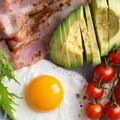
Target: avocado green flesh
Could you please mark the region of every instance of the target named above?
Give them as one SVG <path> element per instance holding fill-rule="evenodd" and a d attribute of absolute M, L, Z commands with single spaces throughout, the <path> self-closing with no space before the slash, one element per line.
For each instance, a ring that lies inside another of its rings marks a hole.
<path fill-rule="evenodd" d="M 107 1 L 105 0 L 91 0 L 91 8 L 93 16 L 93 19 L 95 24 L 96 34 L 97 32 L 97 37 L 100 49 L 101 56 L 104 56 L 108 54 L 109 46 L 108 31 L 108 22 L 109 24 L 108 17 L 108 8 Z"/>
<path fill-rule="evenodd" d="M 92 53 L 91 48 L 90 41 L 87 28 L 84 15 L 83 6 L 80 6 L 77 10 L 77 16 L 80 20 L 80 27 L 82 34 L 83 41 L 85 50 L 86 59 L 87 63 L 92 63 Z"/>
<path fill-rule="evenodd" d="M 120 45 L 120 0 L 115 0 L 117 1 L 111 0 L 92 0 L 91 2 L 91 6 L 90 8 L 88 4 L 84 6 L 82 5 L 77 9 L 71 12 L 67 18 L 65 19 L 63 23 L 61 23 L 55 31 L 50 41 L 50 56 L 52 61 L 66 68 L 72 68 L 82 66 L 84 62 L 83 61 L 84 55 L 83 55 L 85 52 L 85 55 L 87 63 L 91 63 L 95 66 L 101 62 L 101 60 L 100 56 L 104 56 L 108 54 L 108 52 L 112 50 L 113 47 L 118 46 Z"/>
<path fill-rule="evenodd" d="M 100 53 L 99 50 L 96 37 L 95 31 L 93 23 L 91 14 L 90 10 L 89 5 L 85 5 L 84 7 L 85 11 L 86 20 L 88 31 L 88 33 L 90 41 L 92 53 L 93 61 L 92 61 L 94 66 L 100 63 L 101 63 Z"/>
<path fill-rule="evenodd" d="M 62 54 L 66 53 L 65 54 L 68 56 L 64 56 L 64 59 L 67 59 L 68 63 L 67 65 L 66 63 L 66 68 L 72 68 L 70 61 L 70 57 L 68 51 L 68 49 L 66 45 L 66 33 L 65 29 L 64 24 L 61 24 L 61 28 L 62 38 L 63 48 L 60 50 L 62 50 Z M 64 50 L 64 48 L 65 48 L 65 49 Z"/>
<path fill-rule="evenodd" d="M 109 40 L 113 38 L 111 37 L 114 37 L 117 33 L 119 30 L 119 20 L 115 13 L 111 10 L 109 8 Z"/>
<path fill-rule="evenodd" d="M 68 44 L 70 53 L 73 52 L 74 54 L 74 55 L 77 65 L 76 67 L 79 66 L 83 65 L 83 50 L 82 41 L 80 29 L 79 27 L 80 23 L 79 20 L 80 22 L 79 18 L 77 21 L 76 11 L 75 11 L 70 14 L 72 15 L 68 17 L 69 31 L 70 29 L 69 33 L 70 35 L 68 37 L 68 41 L 69 39 Z M 71 27 L 72 25 L 72 29 Z"/>
<path fill-rule="evenodd" d="M 112 0 L 108 0 L 109 10 L 109 52 L 113 47 L 118 46 L 120 45 L 120 0 L 114 0 L 116 1 Z"/>
<path fill-rule="evenodd" d="M 51 60 L 59 65 L 60 65 L 66 68 L 72 68 L 80 66 L 84 65 L 83 64 L 83 55 L 82 40 L 79 26 L 80 24 L 79 20 L 76 20 L 76 11 L 73 11 L 65 20 L 60 26 L 59 24 L 59 26 L 54 33 L 50 41 L 50 56 Z"/>
<path fill-rule="evenodd" d="M 75 12 L 77 11 L 72 11 L 74 12 L 71 12 L 69 16 L 68 16 L 64 22 L 64 25 L 66 37 L 66 44 L 68 51 L 68 52 L 70 59 L 70 63 L 72 68 L 76 67 L 84 65 L 83 64 L 83 55 L 82 42 L 80 34 L 80 31 L 78 31 L 79 29 L 79 23 L 76 19 L 76 15 Z M 79 48 L 77 47 L 80 46 Z"/>
<path fill-rule="evenodd" d="M 58 64 L 66 68 L 71 68 L 70 63 L 69 61 L 67 52 L 66 47 L 64 47 L 63 43 L 62 39 L 63 41 L 62 34 L 61 25 L 59 25 L 59 26 L 54 33 L 54 34 L 51 39 L 50 44 L 50 50 L 51 48 L 50 52 L 50 56 L 51 60 L 57 64 Z"/>
<path fill-rule="evenodd" d="M 65 39 L 66 39 L 66 46 L 67 46 L 67 49 L 70 49 L 68 48 L 69 46 L 68 46 L 68 42 L 69 42 L 68 36 L 70 35 L 70 29 L 72 29 L 72 25 L 71 26 L 69 26 L 69 17 L 74 17 L 74 16 L 72 16 L 72 13 L 70 13 L 70 15 L 66 18 L 66 20 L 64 21 L 64 23 L 63 23 L 63 29 L 64 29 L 64 32 L 66 37 Z M 70 58 L 70 64 L 71 64 L 71 66 L 72 68 L 77 66 L 77 62 L 76 62 L 75 55 L 74 56 L 73 49 L 68 52 Z M 74 14 L 73 14 L 74 15 Z"/>

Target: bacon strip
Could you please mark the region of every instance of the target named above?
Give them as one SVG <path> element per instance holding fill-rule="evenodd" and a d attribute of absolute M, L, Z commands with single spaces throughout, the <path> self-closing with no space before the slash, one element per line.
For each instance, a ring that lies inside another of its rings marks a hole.
<path fill-rule="evenodd" d="M 56 15 L 57 12 L 58 16 L 61 10 L 61 6 L 62 7 L 67 4 L 64 4 L 65 0 L 62 0 L 56 3 L 51 4 L 50 6 L 44 9 L 40 12 L 31 17 L 22 27 L 19 32 L 15 34 L 15 35 L 8 38 L 7 41 L 8 45 L 13 52 L 15 52 L 22 46 L 33 40 L 36 40 L 36 37 L 39 37 L 39 39 L 44 39 L 42 38 L 48 34 L 52 34 L 50 33 L 53 32 L 54 28 L 57 26 L 60 21 L 58 21 L 58 20 L 55 15 Z M 68 2 L 67 0 L 66 3 Z"/>
<path fill-rule="evenodd" d="M 0 24 L 2 27 L 2 29 L 0 27 L 0 30 L 3 30 L 2 33 L 4 34 L 0 34 L 0 39 L 10 38 L 11 37 L 18 33 L 19 31 L 25 23 L 29 18 L 29 14 L 30 15 L 34 14 L 40 11 L 46 7 L 51 3 L 54 1 L 52 0 L 3 0 L 0 4 Z M 20 38 L 21 40 L 21 35 Z"/>
<path fill-rule="evenodd" d="M 3 34 L 0 34 L 0 39 L 4 38 L 9 48 L 12 53 L 9 53 L 12 60 L 16 66 L 16 69 L 33 64 L 39 60 L 45 57 L 49 54 L 49 41 L 52 34 L 55 29 L 59 23 L 61 23 L 67 15 L 81 3 L 82 2 L 79 0 L 15 0 L 6 0 L 0 4 L 0 32 Z M 2 12 L 6 13 L 3 16 Z M 85 2 L 85 0 L 81 1 Z"/>

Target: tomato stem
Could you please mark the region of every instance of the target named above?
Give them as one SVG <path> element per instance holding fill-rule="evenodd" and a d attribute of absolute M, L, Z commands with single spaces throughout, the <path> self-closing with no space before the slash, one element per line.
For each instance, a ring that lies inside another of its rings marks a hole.
<path fill-rule="evenodd" d="M 91 98 L 91 103 L 92 101 L 93 105 L 96 105 L 98 103 L 93 99 L 95 98 Z"/>
<path fill-rule="evenodd" d="M 115 46 L 112 48 L 112 52 L 115 53 L 116 53 L 116 46 Z"/>
<path fill-rule="evenodd" d="M 107 68 L 109 65 L 109 61 L 105 56 L 104 58 L 104 68 Z"/>
<path fill-rule="evenodd" d="M 115 93 L 114 95 L 115 88 L 117 84 L 119 81 L 119 74 L 117 74 L 113 82 L 112 87 L 109 93 L 109 96 L 107 97 L 111 97 L 110 98 L 113 102 L 113 106 L 115 106 L 116 102 Z"/>
<path fill-rule="evenodd" d="M 118 73 L 118 83 L 120 83 L 120 73 Z"/>
<path fill-rule="evenodd" d="M 95 86 L 97 86 L 97 88 L 101 88 L 101 84 L 99 83 Z"/>
<path fill-rule="evenodd" d="M 112 52 L 115 53 L 119 50 L 120 50 L 120 48 L 115 46 L 112 48 Z"/>
<path fill-rule="evenodd" d="M 110 90 L 110 88 L 104 87 L 101 88 L 105 89 Z"/>
<path fill-rule="evenodd" d="M 102 79 L 104 78 L 101 78 L 96 86 L 97 88 L 101 88 L 102 85 L 103 87 Z"/>

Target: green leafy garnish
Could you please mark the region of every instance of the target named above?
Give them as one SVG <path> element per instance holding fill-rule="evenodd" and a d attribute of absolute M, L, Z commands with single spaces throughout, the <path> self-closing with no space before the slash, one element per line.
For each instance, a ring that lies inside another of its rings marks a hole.
<path fill-rule="evenodd" d="M 14 111 L 14 107 L 13 109 L 12 104 L 16 104 L 14 102 L 14 98 L 18 98 L 17 95 L 16 95 L 13 93 L 9 92 L 8 88 L 3 84 L 3 77 L 6 76 L 9 81 L 12 80 L 17 81 L 15 82 L 20 83 L 16 80 L 13 70 L 13 66 L 9 61 L 2 51 L 0 51 L 0 109 L 4 111 L 5 112 L 5 116 L 9 116 L 9 118 L 12 118 L 10 119 L 15 120 L 13 113 Z"/>
<path fill-rule="evenodd" d="M 8 80 L 12 80 L 11 79 L 16 81 L 17 82 L 18 82 L 15 77 L 13 70 L 13 66 L 9 61 L 2 51 L 0 51 L 0 77 L 6 76 L 8 79 Z"/>
<path fill-rule="evenodd" d="M 5 113 L 5 117 L 8 116 L 13 120 L 15 120 L 14 116 L 13 115 L 14 107 L 13 109 L 12 104 L 15 104 L 13 100 L 16 96 L 15 94 L 9 92 L 7 87 L 5 87 L 1 82 L 0 84 L 0 107 Z"/>

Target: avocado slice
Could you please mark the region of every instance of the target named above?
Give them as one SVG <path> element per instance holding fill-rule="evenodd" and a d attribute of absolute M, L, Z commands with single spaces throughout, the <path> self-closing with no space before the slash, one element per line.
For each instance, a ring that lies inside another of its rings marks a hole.
<path fill-rule="evenodd" d="M 93 16 L 94 24 L 95 22 L 95 27 L 97 35 L 99 45 L 100 49 L 101 56 L 104 56 L 108 54 L 109 46 L 108 31 L 108 22 L 109 24 L 108 17 L 108 5 L 106 0 L 92 0 L 91 3 L 91 8 Z M 115 0 L 114 2 L 116 2 Z"/>
<path fill-rule="evenodd" d="M 66 68 L 72 68 L 80 66 L 84 65 L 83 64 L 83 52 L 82 39 L 79 26 L 80 24 L 80 20 L 77 20 L 76 11 L 76 10 L 72 12 L 71 12 L 69 16 L 66 18 L 64 22 L 60 24 L 53 34 L 51 39 L 50 42 L 50 56 L 51 60 L 59 65 L 60 65 Z"/>
<path fill-rule="evenodd" d="M 92 53 L 93 61 L 92 61 L 94 66 L 100 63 L 101 63 L 100 53 L 99 50 L 96 37 L 95 31 L 92 18 L 90 9 L 88 4 L 84 6 L 86 19 L 88 31 L 88 33 L 90 41 Z"/>
<path fill-rule="evenodd" d="M 80 25 L 80 21 L 81 20 L 77 19 L 76 9 L 75 11 L 72 11 L 65 21 L 64 24 L 66 26 L 65 28 L 66 32 L 64 32 L 68 35 L 66 35 L 68 40 L 67 39 L 67 44 L 69 52 L 71 63 L 70 61 L 72 68 L 75 67 L 82 66 L 83 64 L 83 52 L 82 39 L 80 30 L 79 25 Z"/>
<path fill-rule="evenodd" d="M 68 49 L 66 45 L 66 34 L 65 33 L 67 32 L 65 30 L 64 24 L 61 24 L 61 32 L 62 34 L 61 34 L 61 38 L 63 39 L 61 41 L 62 41 L 62 48 L 61 49 L 62 50 L 62 53 L 64 56 L 63 56 L 65 60 L 67 60 L 68 61 L 68 64 L 65 65 L 65 68 L 71 68 L 72 67 L 70 62 L 70 56 L 69 56 Z M 64 54 L 66 54 L 64 55 Z M 67 55 L 65 56 L 65 55 Z M 58 44 L 59 44 L 59 43 Z M 57 45 L 58 46 L 58 45 Z M 65 49 L 64 48 L 65 48 Z M 58 54 L 58 53 L 57 53 Z"/>
<path fill-rule="evenodd" d="M 64 46 L 64 42 L 63 39 L 64 41 L 62 33 L 62 28 L 60 24 L 57 29 L 55 31 L 52 37 L 51 38 L 49 46 L 50 46 L 50 57 L 53 62 L 62 66 L 66 68 L 71 68 L 70 61 L 69 60 L 69 56 L 68 55 L 66 46 Z"/>
<path fill-rule="evenodd" d="M 109 10 L 109 50 L 110 52 L 112 48 L 116 46 L 119 46 L 120 44 L 120 0 L 114 0 L 116 1 L 112 0 L 108 0 Z"/>
<path fill-rule="evenodd" d="M 82 32 L 82 36 L 85 50 L 85 54 L 87 63 L 92 63 L 92 53 L 90 41 L 88 33 L 88 31 L 85 19 L 83 6 L 80 6 L 77 10 L 77 17 L 80 21 L 80 28 Z"/>
<path fill-rule="evenodd" d="M 77 65 L 74 53 L 73 54 L 73 50 L 72 48 L 69 52 L 69 44 L 68 46 L 69 42 L 68 37 L 70 32 L 69 25 L 68 21 L 69 23 L 68 18 L 66 18 L 64 22 L 63 22 L 61 26 L 62 26 L 62 30 L 64 38 L 64 45 L 66 46 L 70 60 L 71 69 L 72 68 L 77 66 Z M 69 17 L 69 16 L 68 15 L 68 17 Z"/>

